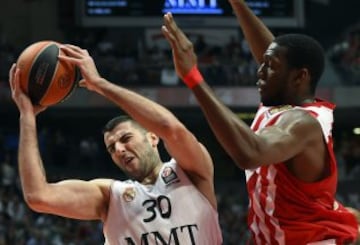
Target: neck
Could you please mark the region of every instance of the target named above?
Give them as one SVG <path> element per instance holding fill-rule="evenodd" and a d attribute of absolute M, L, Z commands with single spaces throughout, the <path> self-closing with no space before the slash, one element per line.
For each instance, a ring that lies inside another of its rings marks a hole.
<path fill-rule="evenodd" d="M 316 101 L 314 96 L 313 96 L 307 95 L 309 96 L 294 96 L 293 99 L 290 99 L 288 104 L 300 106 L 304 104 L 310 103 L 314 103 Z"/>
<path fill-rule="evenodd" d="M 304 101 L 303 99 L 301 104 L 312 103 L 314 103 L 316 101 L 315 98 L 311 97 L 313 98 L 305 98 Z"/>
<path fill-rule="evenodd" d="M 158 177 L 158 175 L 162 166 L 162 164 L 157 164 L 155 168 L 141 181 L 141 184 L 148 185 L 154 184 L 156 181 Z"/>

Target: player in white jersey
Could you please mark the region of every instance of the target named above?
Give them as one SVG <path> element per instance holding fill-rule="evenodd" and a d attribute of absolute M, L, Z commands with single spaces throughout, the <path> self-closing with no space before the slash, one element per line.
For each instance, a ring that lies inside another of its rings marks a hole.
<path fill-rule="evenodd" d="M 19 170 L 24 198 L 30 208 L 38 212 L 48 213 L 70 218 L 85 220 L 101 220 L 104 224 L 105 245 L 171 244 L 218 245 L 223 242 L 218 221 L 217 205 L 213 181 L 213 162 L 207 150 L 195 137 L 170 111 L 158 104 L 140 95 L 106 80 L 99 75 L 95 63 L 87 51 L 71 44 L 60 47 L 67 55 L 58 58 L 72 63 L 80 69 L 82 77 L 80 85 L 109 99 L 132 117 L 117 117 L 109 121 L 104 128 L 104 142 L 113 162 L 130 177 L 129 181 L 116 181 L 112 179 L 96 179 L 88 181 L 73 179 L 52 183 L 47 182 L 37 140 L 36 116 L 44 107 L 32 105 L 28 96 L 20 89 L 19 78 L 21 71 L 14 63 L 9 74 L 12 97 L 20 112 L 20 134 L 18 154 Z M 163 164 L 157 146 L 161 138 L 172 159 L 169 163 Z"/>
<path fill-rule="evenodd" d="M 111 195 L 108 213 L 104 226 L 104 233 L 106 238 L 107 244 L 120 244 L 122 240 L 128 242 L 125 244 L 220 244 L 220 234 L 218 229 L 217 212 L 210 206 L 208 201 L 197 189 L 178 164 L 173 159 L 163 165 L 156 181 L 153 185 L 149 186 L 143 185 L 136 181 L 114 181 L 111 188 Z M 195 204 L 197 208 L 190 208 Z"/>

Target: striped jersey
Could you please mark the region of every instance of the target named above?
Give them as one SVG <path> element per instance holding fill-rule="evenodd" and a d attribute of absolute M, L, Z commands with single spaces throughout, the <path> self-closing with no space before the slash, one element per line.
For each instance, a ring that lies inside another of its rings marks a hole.
<path fill-rule="evenodd" d="M 136 181 L 114 181 L 111 187 L 110 194 L 110 202 L 107 217 L 104 223 L 104 227 L 105 245 L 147 245 L 160 244 L 183 245 L 220 245 L 222 242 L 222 237 L 218 219 L 218 214 L 207 199 L 194 185 L 173 158 L 171 161 L 163 164 L 158 177 L 155 183 L 151 185 L 144 185 Z"/>
<path fill-rule="evenodd" d="M 357 223 L 354 216 L 347 211 L 335 198 L 337 183 L 337 167 L 333 148 L 332 129 L 334 104 L 317 99 L 314 103 L 309 103 L 302 106 L 288 106 L 270 107 L 260 106 L 251 127 L 255 133 L 265 127 L 273 125 L 278 121 L 282 114 L 290 110 L 305 110 L 317 120 L 321 126 L 330 157 L 329 156 L 330 175 L 323 180 L 313 183 L 306 183 L 298 179 L 290 173 L 284 163 L 276 163 L 245 171 L 249 200 L 249 207 L 248 224 L 255 244 L 291 244 L 311 244 L 315 242 L 324 241 L 318 244 L 345 244 L 354 241 L 357 236 Z"/>

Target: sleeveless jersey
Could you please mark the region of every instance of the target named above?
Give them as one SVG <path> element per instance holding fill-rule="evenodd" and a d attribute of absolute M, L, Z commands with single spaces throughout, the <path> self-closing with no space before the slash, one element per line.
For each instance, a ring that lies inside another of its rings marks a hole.
<path fill-rule="evenodd" d="M 299 109 L 307 111 L 320 123 L 329 154 L 330 175 L 323 180 L 313 183 L 306 183 L 298 179 L 290 173 L 284 163 L 276 163 L 245 171 L 249 200 L 249 207 L 248 224 L 255 244 L 297 244 L 310 244 L 314 242 L 324 241 L 316 244 L 345 244 L 353 242 L 357 236 L 357 223 L 354 216 L 347 211 L 335 198 L 337 183 L 337 170 L 335 156 L 333 150 L 332 130 L 334 105 L 326 101 L 316 100 L 316 102 L 294 107 L 292 106 L 270 107 L 260 106 L 251 127 L 255 133 L 262 128 L 274 125 L 284 112 L 291 110 Z"/>
<path fill-rule="evenodd" d="M 182 245 L 218 245 L 222 243 L 222 237 L 218 219 L 218 213 L 211 205 L 204 195 L 200 193 L 177 163 L 173 159 L 163 165 L 155 184 L 151 185 L 144 185 L 136 181 L 114 181 L 111 187 L 110 202 L 107 217 L 104 223 L 104 227 L 105 245 L 153 245 L 157 244 Z"/>

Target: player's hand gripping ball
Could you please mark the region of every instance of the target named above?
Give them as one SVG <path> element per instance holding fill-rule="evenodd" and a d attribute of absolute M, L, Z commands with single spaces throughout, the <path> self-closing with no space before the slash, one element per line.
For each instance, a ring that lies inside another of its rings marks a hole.
<path fill-rule="evenodd" d="M 20 70 L 20 84 L 21 88 L 29 97 L 34 105 L 50 106 L 60 103 L 70 96 L 77 84 L 77 70 L 74 65 L 58 59 L 58 54 L 65 55 L 63 51 L 59 47 L 60 43 L 53 41 L 39 41 L 30 45 L 22 51 L 17 61 L 17 66 Z"/>

